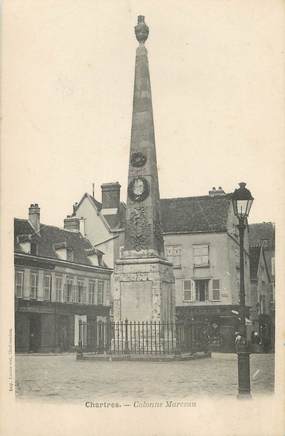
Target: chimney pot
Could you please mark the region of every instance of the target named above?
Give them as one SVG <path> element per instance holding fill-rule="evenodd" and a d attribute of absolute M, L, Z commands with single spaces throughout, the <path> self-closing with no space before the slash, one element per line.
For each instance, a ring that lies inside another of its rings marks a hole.
<path fill-rule="evenodd" d="M 217 190 L 214 186 L 209 192 L 209 196 L 214 197 L 222 196 L 226 194 L 225 193 L 223 189 L 219 186 Z"/>

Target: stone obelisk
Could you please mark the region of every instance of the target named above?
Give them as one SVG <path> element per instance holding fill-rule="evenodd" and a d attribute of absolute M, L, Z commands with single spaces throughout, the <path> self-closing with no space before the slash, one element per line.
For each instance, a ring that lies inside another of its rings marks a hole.
<path fill-rule="evenodd" d="M 144 20 L 144 16 L 139 16 L 135 32 L 139 45 L 136 51 L 135 73 L 132 122 L 128 180 L 128 191 L 124 248 L 121 258 L 116 261 L 114 272 L 114 301 L 113 310 L 114 320 L 147 321 L 173 322 L 175 315 L 175 300 L 174 277 L 172 265 L 165 258 L 162 231 L 160 223 L 160 201 L 153 115 L 150 80 L 147 49 L 144 45 L 149 33 L 149 29 Z"/>

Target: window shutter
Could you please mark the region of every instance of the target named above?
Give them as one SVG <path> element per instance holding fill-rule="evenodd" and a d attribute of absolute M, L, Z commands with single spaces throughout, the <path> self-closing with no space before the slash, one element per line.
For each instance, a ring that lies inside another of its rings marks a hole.
<path fill-rule="evenodd" d="M 86 299 L 87 295 L 87 289 L 84 285 L 83 288 L 82 302 L 85 304 L 87 303 L 87 297 Z"/>
<path fill-rule="evenodd" d="M 195 281 L 191 279 L 191 301 L 195 301 L 196 299 L 196 292 Z"/>
<path fill-rule="evenodd" d="M 63 300 L 61 301 L 66 302 L 67 302 L 67 285 L 65 282 L 63 290 Z"/>
<path fill-rule="evenodd" d="M 71 301 L 75 302 L 78 302 L 78 285 L 77 287 L 74 283 L 73 288 L 73 300 Z"/>
<path fill-rule="evenodd" d="M 220 280 L 218 279 L 213 279 L 212 282 L 212 300 L 215 301 L 219 301 L 220 299 Z"/>

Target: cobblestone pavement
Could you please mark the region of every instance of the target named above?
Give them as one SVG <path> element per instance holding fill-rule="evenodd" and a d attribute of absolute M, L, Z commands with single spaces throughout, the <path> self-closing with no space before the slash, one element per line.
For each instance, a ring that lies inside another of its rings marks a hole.
<path fill-rule="evenodd" d="M 128 362 L 76 361 L 74 354 L 52 355 L 16 355 L 16 390 L 17 398 L 57 401 L 92 401 L 130 399 L 142 399 L 197 398 L 197 396 L 237 396 L 237 358 L 235 354 L 220 354 L 216 353 L 210 358 L 176 362 Z M 272 393 L 274 389 L 274 354 L 256 354 L 251 356 L 251 382 L 253 395 Z"/>

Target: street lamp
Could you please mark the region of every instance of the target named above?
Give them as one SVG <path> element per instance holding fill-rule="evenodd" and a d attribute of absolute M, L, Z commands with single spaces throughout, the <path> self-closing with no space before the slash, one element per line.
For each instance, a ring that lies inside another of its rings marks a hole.
<path fill-rule="evenodd" d="M 244 233 L 246 226 L 249 213 L 253 202 L 253 198 L 250 192 L 246 187 L 246 183 L 239 183 L 239 188 L 235 190 L 232 196 L 232 201 L 234 213 L 239 222 L 238 226 L 240 239 L 240 330 L 239 332 L 241 337 L 239 343 L 237 343 L 238 365 L 238 385 L 239 397 L 250 396 L 250 361 L 249 352 L 247 344 L 246 331 L 246 313 L 245 296 L 244 273 Z"/>

